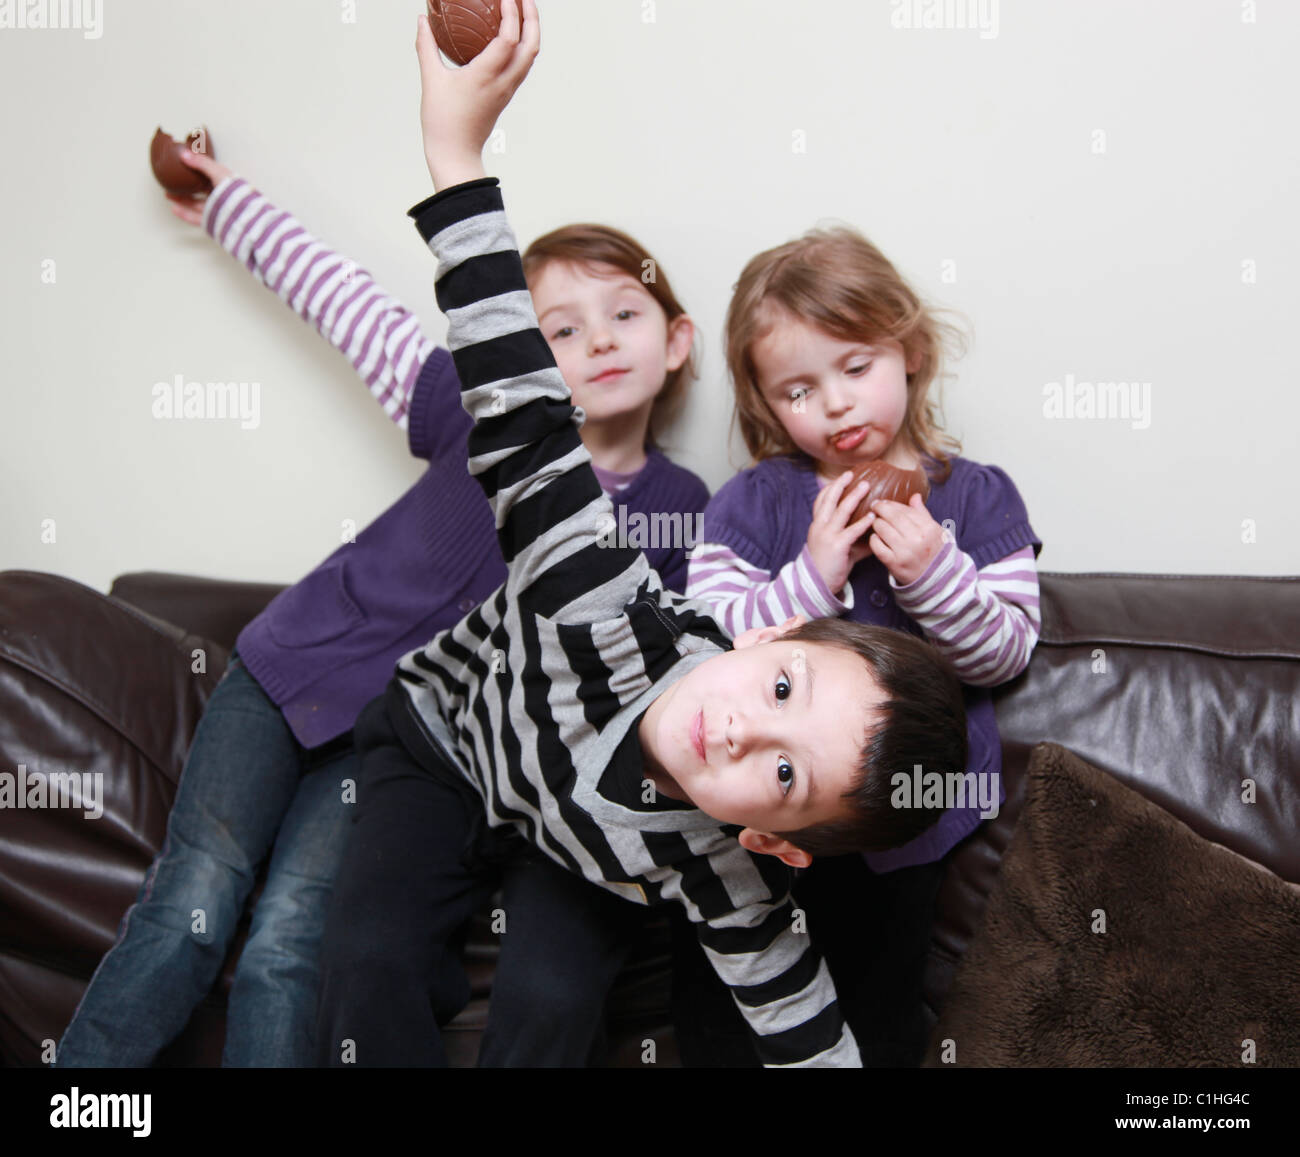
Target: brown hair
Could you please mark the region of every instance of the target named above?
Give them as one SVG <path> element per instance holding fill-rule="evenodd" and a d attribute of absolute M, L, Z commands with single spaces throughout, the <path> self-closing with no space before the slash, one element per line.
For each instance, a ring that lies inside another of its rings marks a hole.
<path fill-rule="evenodd" d="M 861 658 L 886 696 L 861 745 L 859 762 L 844 798 L 846 806 L 842 817 L 796 831 L 773 833 L 816 857 L 887 850 L 905 845 L 931 827 L 943 813 L 943 807 L 896 807 L 892 799 L 895 773 L 912 773 L 916 766 L 943 773 L 965 773 L 969 755 L 963 687 L 951 665 L 929 642 L 907 632 L 835 618 L 815 619 L 780 637 L 783 642 L 807 642 L 843 648 Z"/>
<path fill-rule="evenodd" d="M 941 431 L 938 405 L 929 395 L 931 385 L 942 380 L 945 345 L 951 342 L 959 356 L 966 349 L 963 330 L 945 321 L 912 290 L 881 251 L 852 227 L 810 230 L 803 237 L 757 255 L 747 264 L 734 290 L 725 325 L 726 358 L 735 394 L 734 420 L 754 461 L 799 451 L 759 388 L 751 353 L 754 344 L 779 324 L 784 313 L 842 340 L 872 344 L 891 337 L 902 344 L 907 362 L 918 359 L 917 371 L 907 374 L 908 402 L 900 435 L 908 437 L 917 451 L 936 462 L 935 479 L 944 482 L 952 470 L 946 451 L 960 452 L 960 442 Z"/>
<path fill-rule="evenodd" d="M 600 266 L 611 267 L 637 280 L 662 308 L 670 325 L 687 312 L 676 297 L 667 277 L 654 259 L 634 238 L 614 228 L 598 224 L 580 223 L 559 228 L 536 239 L 525 252 L 522 259 L 525 278 L 531 286 L 549 264 L 555 262 L 572 263 L 597 276 L 607 275 L 608 269 L 601 271 Z M 697 375 L 695 345 L 681 367 L 668 373 L 652 407 L 648 432 L 649 445 L 661 450 L 665 431 L 679 415 L 689 389 Z"/>

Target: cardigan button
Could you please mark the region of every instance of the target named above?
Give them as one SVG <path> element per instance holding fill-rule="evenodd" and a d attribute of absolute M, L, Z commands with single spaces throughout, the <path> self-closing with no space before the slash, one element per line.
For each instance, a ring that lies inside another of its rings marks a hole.
<path fill-rule="evenodd" d="M 474 599 L 466 597 L 459 604 L 459 610 L 464 614 L 468 614 L 476 605 Z"/>
<path fill-rule="evenodd" d="M 871 592 L 869 596 L 869 600 L 876 608 L 882 608 L 886 605 L 888 600 L 887 596 L 883 591 L 876 589 Z"/>

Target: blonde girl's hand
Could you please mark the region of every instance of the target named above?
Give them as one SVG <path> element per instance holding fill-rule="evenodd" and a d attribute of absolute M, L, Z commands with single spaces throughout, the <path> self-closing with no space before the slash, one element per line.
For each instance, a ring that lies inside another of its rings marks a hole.
<path fill-rule="evenodd" d="M 171 211 L 182 220 L 192 225 L 198 226 L 202 224 L 203 212 L 209 193 L 205 192 L 191 196 L 186 196 L 170 193 L 165 194 L 171 203 Z M 205 154 L 186 149 L 179 154 L 184 163 L 204 174 L 211 181 L 213 190 L 234 172 L 228 167 L 217 163 Z"/>
<path fill-rule="evenodd" d="M 833 482 L 822 488 L 814 502 L 812 521 L 806 542 L 814 564 L 832 594 L 838 597 L 854 565 L 873 553 L 871 545 L 861 539 L 877 517 L 872 511 L 856 522 L 849 521 L 858 504 L 869 489 L 870 483 L 866 479 L 846 491 L 854 472 L 846 471 Z"/>
<path fill-rule="evenodd" d="M 914 493 L 907 504 L 884 500 L 873 503 L 872 509 L 876 514 L 872 539 L 873 550 L 899 585 L 904 586 L 915 581 L 924 573 L 943 546 L 944 531 L 927 510 L 920 495 Z"/>
<path fill-rule="evenodd" d="M 481 154 L 498 118 L 532 67 L 540 46 L 540 24 L 534 0 L 522 0 L 523 22 L 515 0 L 502 2 L 502 21 L 498 35 L 474 60 L 459 69 L 444 62 L 438 50 L 427 13 L 419 16 L 416 46 L 422 81 L 421 121 L 426 159 L 437 191 L 485 175 Z"/>

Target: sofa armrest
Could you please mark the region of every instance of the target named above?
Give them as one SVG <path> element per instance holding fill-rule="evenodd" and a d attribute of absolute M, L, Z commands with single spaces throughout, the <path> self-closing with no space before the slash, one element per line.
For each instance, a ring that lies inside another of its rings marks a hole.
<path fill-rule="evenodd" d="M 43 1041 L 58 1038 L 71 1017 L 84 984 L 115 937 L 118 925 L 160 847 L 191 737 L 226 664 L 218 645 L 76 582 L 56 575 L 12 571 L 0 573 L 0 770 L 24 786 L 25 805 L 0 807 L 0 1065 L 39 1063 Z M 206 653 L 205 665 L 196 666 L 196 652 Z"/>
<path fill-rule="evenodd" d="M 217 643 L 229 651 L 244 626 L 259 614 L 284 587 L 279 585 L 220 580 L 160 572 L 136 572 L 120 576 L 114 580 L 109 596 L 157 618 Z"/>

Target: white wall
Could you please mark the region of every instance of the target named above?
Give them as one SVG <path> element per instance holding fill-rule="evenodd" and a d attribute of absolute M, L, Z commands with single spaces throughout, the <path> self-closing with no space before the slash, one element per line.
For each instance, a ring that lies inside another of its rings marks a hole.
<path fill-rule="evenodd" d="M 1300 574 L 1290 457 L 1300 410 L 1295 354 L 1298 169 L 1295 133 L 1300 6 L 1286 0 L 1204 0 L 1004 0 L 972 6 L 997 15 L 996 30 L 895 28 L 910 7 L 884 0 L 542 0 L 543 54 L 504 121 L 506 152 L 487 157 L 522 243 L 569 220 L 604 220 L 634 233 L 657 255 L 703 331 L 704 373 L 679 434 L 680 458 L 716 488 L 744 461 L 741 443 L 722 444 L 731 406 L 719 350 L 727 295 L 746 259 L 827 219 L 849 220 L 875 240 L 924 294 L 972 320 L 977 340 L 946 393 L 949 424 L 973 459 L 1003 465 L 1018 483 L 1043 542 L 1045 570 Z M 55 571 L 102 588 L 124 570 L 158 569 L 264 581 L 293 581 L 336 546 L 343 519 L 372 519 L 418 475 L 419 466 L 338 355 L 199 231 L 173 219 L 146 163 L 152 130 L 210 125 L 218 156 L 408 302 L 436 338 L 444 332 L 432 295 L 434 263 L 404 212 L 431 191 L 419 137 L 413 1 L 357 0 L 354 24 L 342 0 L 105 0 L 98 39 L 74 30 L 0 29 L 0 253 L 4 385 L 0 393 L 0 567 Z M 188 381 L 258 380 L 261 423 L 154 420 L 152 386 L 181 374 Z M 1150 383 L 1150 422 L 1045 418 L 1044 386 L 1067 379 Z M 55 284 L 42 283 L 43 261 L 55 261 Z M 44 519 L 54 519 L 55 542 L 41 542 Z"/>

